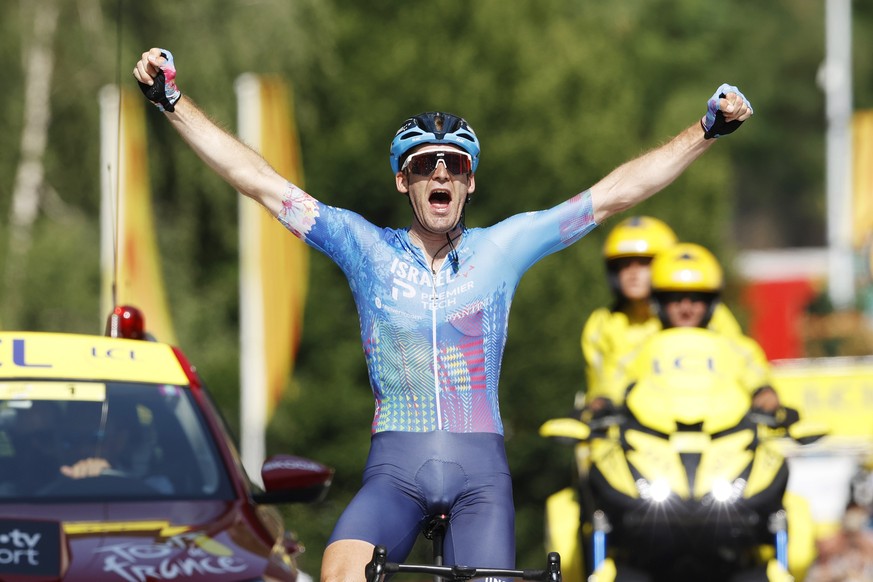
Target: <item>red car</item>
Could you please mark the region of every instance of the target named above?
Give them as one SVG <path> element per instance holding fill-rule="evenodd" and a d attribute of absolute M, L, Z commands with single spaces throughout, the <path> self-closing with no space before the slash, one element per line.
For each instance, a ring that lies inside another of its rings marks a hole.
<path fill-rule="evenodd" d="M 175 581 L 297 581 L 296 555 L 301 549 L 273 504 L 316 501 L 326 493 L 333 470 L 307 459 L 279 454 L 267 460 L 262 467 L 263 490 L 250 483 L 221 416 L 194 369 L 179 349 L 158 342 L 98 336 L 26 332 L 0 332 L 0 580 L 38 582 L 53 580 L 138 582 Z"/>

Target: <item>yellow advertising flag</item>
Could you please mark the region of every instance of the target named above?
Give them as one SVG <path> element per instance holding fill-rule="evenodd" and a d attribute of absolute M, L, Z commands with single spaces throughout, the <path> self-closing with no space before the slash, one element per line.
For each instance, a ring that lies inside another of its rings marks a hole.
<path fill-rule="evenodd" d="M 294 360 L 302 332 L 302 321 L 308 281 L 308 248 L 290 233 L 268 212 L 250 199 L 240 195 L 241 397 L 241 444 L 243 460 L 251 476 L 263 458 L 265 428 L 273 414 L 293 371 Z M 286 83 L 278 77 L 247 74 L 236 80 L 240 138 L 254 148 L 282 175 L 303 188 L 303 175 L 296 125 L 293 115 L 293 95 Z"/>
<path fill-rule="evenodd" d="M 148 168 L 148 148 L 145 128 L 143 99 L 139 94 L 127 89 L 120 90 L 112 85 L 101 92 L 101 167 L 108 170 L 103 181 L 101 211 L 101 269 L 102 273 L 101 314 L 105 321 L 115 305 L 132 305 L 142 311 L 147 332 L 164 343 L 177 344 L 167 303 L 154 224 Z"/>
<path fill-rule="evenodd" d="M 857 111 L 853 119 L 853 199 L 852 212 L 853 216 L 852 235 L 853 246 L 859 251 L 865 244 L 869 245 L 873 236 L 873 110 Z"/>
<path fill-rule="evenodd" d="M 260 211 L 258 215 L 260 226 L 263 305 L 269 307 L 264 316 L 265 352 L 268 375 L 268 419 L 272 417 L 293 368 L 294 361 L 302 331 L 302 319 L 308 281 L 308 247 L 285 229 L 268 213 Z M 290 113 L 293 109 L 292 95 L 286 84 L 277 77 L 261 77 L 261 151 L 267 161 L 283 176 L 303 189 L 304 181 L 295 119 Z"/>

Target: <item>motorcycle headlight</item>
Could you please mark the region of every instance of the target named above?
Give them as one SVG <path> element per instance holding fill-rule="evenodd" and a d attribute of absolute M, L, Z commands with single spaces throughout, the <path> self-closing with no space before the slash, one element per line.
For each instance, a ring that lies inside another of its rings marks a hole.
<path fill-rule="evenodd" d="M 731 503 L 741 498 L 746 485 L 745 479 L 737 479 L 733 481 L 729 481 L 726 479 L 717 479 L 713 481 L 711 493 L 713 500 L 720 503 Z"/>
<path fill-rule="evenodd" d="M 644 479 L 638 479 L 635 484 L 642 499 L 656 503 L 662 503 L 670 497 L 671 489 L 668 480 L 664 478 L 657 478 L 650 482 Z"/>

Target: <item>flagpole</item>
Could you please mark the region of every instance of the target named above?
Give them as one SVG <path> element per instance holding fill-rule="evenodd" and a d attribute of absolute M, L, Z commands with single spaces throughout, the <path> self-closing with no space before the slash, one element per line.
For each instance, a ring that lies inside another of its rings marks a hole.
<path fill-rule="evenodd" d="M 827 226 L 827 240 L 829 252 L 828 281 L 828 293 L 835 308 L 847 308 L 853 305 L 855 298 L 853 261 L 851 239 L 852 209 L 852 171 L 851 119 L 852 115 L 851 0 L 826 0 L 826 58 L 820 74 L 820 82 L 825 92 L 827 125 L 826 144 L 827 167 L 826 178 Z"/>
<path fill-rule="evenodd" d="M 114 286 L 116 263 L 115 258 L 117 243 L 116 225 L 120 202 L 118 194 L 119 176 L 118 166 L 120 141 L 120 95 L 117 85 L 105 85 L 99 92 L 100 122 L 100 174 L 101 194 L 100 217 L 100 247 L 101 289 L 99 307 L 99 319 L 101 332 L 106 318 L 114 306 Z"/>
<path fill-rule="evenodd" d="M 259 284 L 262 279 L 260 253 L 260 237 L 256 229 L 258 214 L 261 210 L 253 201 L 239 194 L 240 282 L 240 400 L 241 428 L 240 443 L 242 462 L 250 478 L 261 486 L 260 468 L 266 455 L 267 385 L 263 323 L 264 319 L 263 297 Z M 248 144 L 259 144 L 261 139 L 260 81 L 254 74 L 243 74 L 235 82 L 238 106 L 238 132 L 241 139 Z"/>

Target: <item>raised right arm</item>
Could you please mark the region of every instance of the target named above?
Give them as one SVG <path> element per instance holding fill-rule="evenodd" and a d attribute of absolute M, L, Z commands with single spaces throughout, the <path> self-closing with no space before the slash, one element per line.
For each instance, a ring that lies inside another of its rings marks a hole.
<path fill-rule="evenodd" d="M 287 192 L 288 181 L 276 172 L 262 156 L 211 120 L 192 100 L 181 95 L 169 108 L 161 108 L 173 126 L 199 157 L 236 190 L 260 203 L 275 216 L 279 216 L 283 203 L 283 193 Z M 168 63 L 172 68 L 172 62 L 163 56 L 165 52 L 157 48 L 153 48 L 143 54 L 133 70 L 133 75 L 139 83 L 152 87 L 162 68 L 174 89 L 175 68 L 167 69 Z"/>

